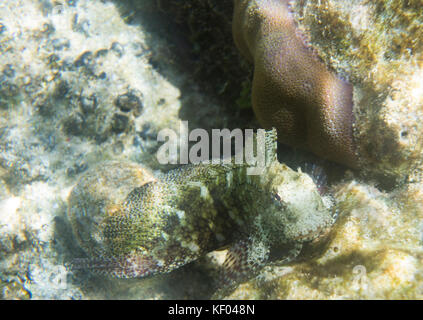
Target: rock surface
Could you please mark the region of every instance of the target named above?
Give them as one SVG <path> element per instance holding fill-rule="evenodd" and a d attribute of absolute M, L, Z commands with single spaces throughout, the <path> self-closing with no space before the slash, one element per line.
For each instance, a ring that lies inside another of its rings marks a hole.
<path fill-rule="evenodd" d="M 403 181 L 411 170 L 421 165 L 423 143 L 421 138 L 423 131 L 421 120 L 423 116 L 423 44 L 422 40 L 423 24 L 423 13 L 420 1 L 412 1 L 392 0 L 373 2 L 362 0 L 347 1 L 341 0 L 329 0 L 317 1 L 302 0 L 294 2 L 293 7 L 299 26 L 325 63 L 351 82 L 354 86 L 354 104 L 355 126 L 354 134 L 362 167 L 367 175 L 382 176 L 390 176 Z"/>
<path fill-rule="evenodd" d="M 421 108 L 423 100 L 420 32 L 422 12 L 418 1 L 390 0 L 373 4 L 367 1 L 351 1 L 340 0 L 296 1 L 296 17 L 327 64 L 354 83 L 357 102 L 357 137 L 368 165 L 358 178 L 355 172 L 343 171 L 327 187 L 335 196 L 339 217 L 325 244 L 316 246 L 311 243 L 302 260 L 279 266 L 268 266 L 256 277 L 236 287 L 232 293 L 217 294 L 216 271 L 225 252 L 214 252 L 197 262 L 161 276 L 134 280 L 106 278 L 86 272 L 71 272 L 64 266 L 74 258 L 85 257 L 72 234 L 67 215 L 67 202 L 69 194 L 83 172 L 104 160 L 130 160 L 155 170 L 169 169 L 158 165 L 155 155 L 158 147 L 156 135 L 163 128 L 179 129 L 180 120 L 192 120 L 193 127 L 219 128 L 250 127 L 256 124 L 252 114 L 237 111 L 233 97 L 242 97 L 245 92 L 223 94 L 234 106 L 233 110 L 222 107 L 219 93 L 212 94 L 186 72 L 187 64 L 175 58 L 174 47 L 143 19 L 152 12 L 171 12 L 164 0 L 160 11 L 153 0 L 125 1 L 80 1 L 20 0 L 0 3 L 0 157 L 0 299 L 91 299 L 112 298 L 141 299 L 205 299 L 210 297 L 259 299 L 360 299 L 377 298 L 398 299 L 423 298 L 422 248 L 423 177 L 421 164 Z M 372 182 L 371 177 L 382 178 L 386 173 L 402 184 L 392 183 L 383 191 L 384 183 Z M 288 150 L 285 158 L 292 156 L 294 169 L 305 159 Z M 180 41 L 180 50 L 190 51 L 192 44 Z M 158 28 L 168 28 L 168 20 L 159 20 Z M 197 1 L 204 9 L 211 1 Z M 213 12 L 221 13 L 217 4 Z"/>

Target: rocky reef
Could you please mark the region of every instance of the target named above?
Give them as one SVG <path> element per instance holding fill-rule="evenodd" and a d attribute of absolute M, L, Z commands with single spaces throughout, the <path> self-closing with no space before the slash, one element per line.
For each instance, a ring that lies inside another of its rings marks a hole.
<path fill-rule="evenodd" d="M 113 298 L 140 299 L 203 299 L 212 298 L 279 299 L 423 299 L 422 237 L 423 187 L 421 123 L 423 99 L 422 52 L 422 11 L 419 1 L 392 0 L 371 2 L 362 0 L 291 1 L 290 11 L 303 41 L 310 46 L 328 70 L 353 86 L 354 118 L 354 139 L 360 159 L 359 170 L 351 170 L 319 161 L 314 157 L 279 145 L 279 159 L 291 166 L 287 171 L 310 179 L 297 169 L 305 162 L 311 162 L 311 173 L 321 192 L 332 196 L 337 220 L 321 242 L 306 241 L 295 260 L 283 264 L 269 263 L 245 280 L 236 283 L 230 291 L 221 291 L 218 275 L 230 250 L 214 251 L 167 273 L 141 279 L 117 279 L 84 270 L 71 270 L 66 266 L 76 259 L 89 259 L 94 254 L 80 247 L 81 240 L 98 235 L 94 229 L 83 229 L 86 234 L 73 232 L 68 213 L 72 190 L 102 162 L 135 163 L 129 171 L 137 172 L 140 165 L 149 172 L 148 178 L 165 175 L 172 166 L 162 166 L 156 161 L 157 133 L 165 127 L 178 131 L 181 120 L 189 120 L 191 128 L 255 128 L 260 127 L 250 107 L 250 92 L 253 66 L 238 54 L 232 39 L 232 3 L 218 0 L 157 1 L 153 0 L 78 1 L 20 0 L 0 4 L 0 220 L 0 299 L 90 299 Z M 110 202 L 111 213 L 126 199 L 129 189 L 97 181 L 83 190 Z M 145 178 L 130 173 L 130 180 L 136 184 Z"/>
<path fill-rule="evenodd" d="M 423 89 L 422 85 L 423 73 L 422 57 L 423 51 L 421 32 L 423 28 L 422 8 L 419 1 L 409 1 L 393 0 L 372 2 L 359 0 L 349 1 L 326 0 L 318 2 L 303 0 L 293 2 L 293 9 L 300 28 L 309 42 L 327 65 L 354 85 L 354 115 L 355 119 L 354 138 L 357 146 L 362 168 L 368 175 L 389 176 L 404 180 L 412 170 L 421 165 L 422 153 L 422 125 L 420 120 L 423 115 Z"/>
<path fill-rule="evenodd" d="M 331 239 L 325 248 L 321 248 L 319 256 L 302 262 L 285 266 L 267 268 L 256 278 L 239 286 L 233 293 L 226 297 L 230 299 L 423 299 L 422 281 L 422 221 L 421 198 L 411 195 L 409 190 L 399 190 L 394 193 L 384 193 L 371 186 L 353 181 L 338 185 L 334 191 L 341 214 L 329 236 Z"/>
<path fill-rule="evenodd" d="M 353 86 L 330 72 L 307 45 L 299 33 L 288 1 L 235 1 L 233 24 L 233 34 L 236 45 L 244 56 L 254 63 L 254 74 L 252 88 L 252 106 L 260 124 L 266 128 L 275 127 L 278 131 L 279 142 L 296 147 L 307 149 L 321 157 L 355 168 L 358 162 L 353 134 Z"/>
<path fill-rule="evenodd" d="M 261 125 L 265 127 L 276 127 L 280 134 L 280 142 L 309 150 L 321 157 L 361 170 L 382 180 L 383 175 L 394 180 L 403 180 L 420 162 L 422 150 L 420 141 L 421 131 L 420 124 L 422 100 L 421 79 L 421 45 L 419 40 L 422 27 L 420 7 L 414 2 L 389 1 L 370 4 L 366 1 L 355 1 L 351 4 L 343 1 L 280 1 L 240 0 L 235 2 L 233 31 L 235 42 L 243 55 L 254 64 L 254 77 L 252 89 L 252 102 L 255 113 Z"/>
<path fill-rule="evenodd" d="M 176 128 L 179 124 L 180 90 L 152 68 L 149 62 L 151 51 L 146 41 L 146 35 L 137 27 L 127 25 L 114 4 L 88 1 L 9 1 L 0 5 L 0 47 L 2 52 L 0 101 L 1 123 L 1 205 L 0 273 L 2 297 L 11 298 L 23 297 L 61 299 L 101 296 L 81 291 L 81 287 L 90 288 L 91 279 L 74 280 L 64 264 L 72 257 L 83 255 L 76 244 L 66 218 L 68 194 L 81 173 L 100 161 L 110 159 L 133 159 L 154 166 L 157 161 L 154 152 L 157 148 L 156 132 L 162 128 Z M 191 97 L 195 101 L 199 101 L 195 92 Z M 172 80 L 179 81 L 175 75 Z"/>
<path fill-rule="evenodd" d="M 270 268 L 259 277 L 239 287 L 230 298 L 311 299 L 388 299 L 421 298 L 422 293 L 421 286 L 421 200 L 418 191 L 421 185 L 422 133 L 420 122 L 423 104 L 422 77 L 422 50 L 420 36 L 423 27 L 420 4 L 412 1 L 313 1 L 302 0 L 289 3 L 298 30 L 296 36 L 320 58 L 330 71 L 349 82 L 353 85 L 354 119 L 353 132 L 359 164 L 359 175 L 368 181 L 374 177 L 380 185 L 390 186 L 391 192 L 384 192 L 367 183 L 348 179 L 332 187 L 340 212 L 340 216 L 332 232 L 328 247 L 323 248 L 318 258 L 278 269 Z M 264 18 L 272 19 L 263 8 L 270 5 L 273 1 L 238 1 L 253 6 L 249 14 L 260 8 Z M 263 35 L 257 31 L 259 40 L 270 34 L 271 26 Z"/>

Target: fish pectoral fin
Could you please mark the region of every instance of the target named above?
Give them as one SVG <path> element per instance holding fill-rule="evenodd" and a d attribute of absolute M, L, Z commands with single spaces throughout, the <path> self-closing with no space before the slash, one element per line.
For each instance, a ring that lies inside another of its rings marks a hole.
<path fill-rule="evenodd" d="M 252 237 L 240 240 L 234 243 L 229 249 L 226 255 L 225 260 L 222 266 L 221 281 L 224 285 L 230 285 L 247 279 L 255 275 L 265 264 L 269 256 L 269 249 L 267 244 Z"/>

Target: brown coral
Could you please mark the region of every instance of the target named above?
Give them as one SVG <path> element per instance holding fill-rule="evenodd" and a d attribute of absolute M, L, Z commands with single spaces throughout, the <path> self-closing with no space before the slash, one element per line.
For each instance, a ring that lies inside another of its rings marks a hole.
<path fill-rule="evenodd" d="M 287 0 L 235 0 L 233 27 L 234 40 L 239 49 L 255 65 L 252 93 L 253 109 L 259 121 L 265 128 L 277 127 L 279 141 L 292 146 L 308 149 L 320 156 L 353 167 L 357 167 L 357 159 L 353 137 L 353 114 L 352 85 L 334 75 L 305 43 L 295 24 Z"/>

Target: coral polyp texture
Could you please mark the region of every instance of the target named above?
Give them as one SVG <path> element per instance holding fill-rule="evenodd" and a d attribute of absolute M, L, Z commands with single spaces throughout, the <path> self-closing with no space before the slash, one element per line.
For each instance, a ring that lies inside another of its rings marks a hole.
<path fill-rule="evenodd" d="M 277 161 L 274 146 L 275 140 L 267 144 L 269 163 L 263 175 L 247 175 L 248 165 L 237 165 L 233 162 L 225 165 L 186 165 L 155 177 L 139 165 L 125 162 L 110 162 L 102 164 L 82 176 L 69 198 L 69 217 L 78 240 L 90 255 L 90 258 L 74 260 L 73 268 L 82 268 L 124 278 L 142 277 L 159 273 L 166 273 L 190 262 L 211 251 L 230 245 L 223 268 L 223 284 L 228 284 L 252 275 L 274 255 L 292 259 L 301 251 L 302 244 L 314 240 L 326 232 L 333 222 L 330 199 L 321 197 L 316 186 L 308 175 L 294 171 Z"/>
<path fill-rule="evenodd" d="M 254 112 L 263 126 L 277 126 L 282 142 L 299 147 L 305 147 L 318 155 L 362 170 L 373 175 L 388 175 L 398 178 L 406 176 L 421 160 L 423 143 L 421 137 L 423 129 L 421 121 L 423 101 L 422 39 L 423 17 L 420 1 L 384 1 L 372 2 L 359 0 L 351 1 L 328 0 L 316 1 L 301 0 L 295 1 L 241 1 L 235 1 L 235 9 L 233 29 L 235 41 L 240 50 L 255 66 L 252 94 Z M 349 84 L 340 78 L 348 79 Z"/>
<path fill-rule="evenodd" d="M 353 137 L 352 86 L 329 71 L 313 52 L 305 43 L 298 31 L 287 1 L 269 0 L 255 1 L 235 0 L 233 31 L 235 42 L 243 54 L 254 63 L 254 76 L 252 92 L 252 102 L 255 113 L 260 123 L 267 128 L 274 126 L 278 129 L 279 141 L 291 145 L 309 149 L 319 156 L 351 166 L 356 168 L 357 162 Z"/>

